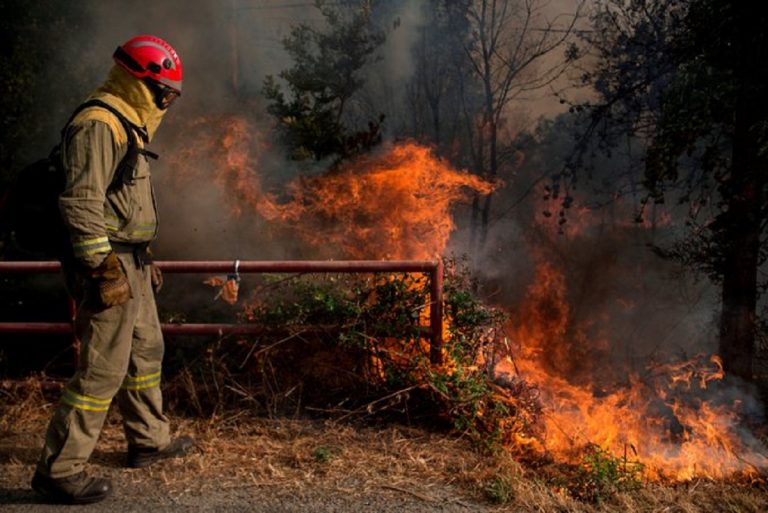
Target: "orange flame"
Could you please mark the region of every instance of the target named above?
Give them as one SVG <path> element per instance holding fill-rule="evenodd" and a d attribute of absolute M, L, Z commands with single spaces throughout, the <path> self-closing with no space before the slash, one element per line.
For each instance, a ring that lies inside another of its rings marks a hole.
<path fill-rule="evenodd" d="M 348 258 L 360 258 L 430 259 L 441 255 L 455 226 L 450 211 L 453 204 L 468 198 L 467 192 L 489 193 L 494 187 L 477 177 L 454 169 L 450 164 L 434 155 L 431 150 L 411 142 L 395 144 L 385 153 L 372 157 L 359 158 L 346 164 L 332 175 L 292 182 L 289 187 L 291 200 L 285 204 L 263 203 L 254 205 L 266 219 L 285 222 L 305 240 L 315 247 L 329 246 L 343 248 L 342 254 Z"/>
<path fill-rule="evenodd" d="M 242 215 L 247 209 L 257 213 L 280 229 L 298 237 L 323 256 L 354 259 L 431 259 L 441 255 L 455 226 L 451 214 L 452 207 L 459 202 L 466 201 L 472 193 L 487 194 L 495 187 L 476 176 L 460 171 L 425 147 L 412 142 L 400 142 L 387 147 L 376 155 L 358 158 L 322 176 L 296 179 L 289 183 L 281 197 L 264 191 L 261 159 L 266 148 L 263 138 L 242 118 L 226 118 L 217 120 L 203 119 L 195 127 L 200 128 L 218 127 L 223 135 L 211 138 L 207 133 L 182 156 L 183 162 L 194 165 L 206 159 L 212 160 L 215 168 L 215 181 L 233 200 L 229 204 L 233 214 Z"/>
<path fill-rule="evenodd" d="M 632 200 L 619 195 L 601 206 L 588 206 L 581 196 L 572 191 L 569 195 L 571 199 L 568 208 L 563 208 L 562 199 L 552 197 L 547 185 L 543 184 L 537 189 L 540 194 L 536 200 L 534 223 L 543 230 L 553 235 L 563 236 L 567 239 L 583 236 L 599 227 L 622 228 L 622 229 L 633 228 L 648 230 L 667 228 L 675 225 L 672 215 L 663 205 L 652 205 L 645 208 L 640 213 L 640 204 L 633 204 Z"/>
<path fill-rule="evenodd" d="M 496 365 L 496 374 L 519 374 L 524 381 L 538 388 L 543 405 L 543 435 L 538 442 L 514 434 L 519 444 L 537 448 L 562 462 L 578 463 L 583 446 L 594 443 L 619 455 L 631 452 L 643 464 L 647 478 L 685 480 L 698 476 L 721 477 L 740 472 L 754 475 L 758 468 L 768 467 L 768 458 L 751 449 L 748 438 L 739 432 L 735 401 L 704 400 L 712 384 L 724 378 L 720 359 L 698 357 L 690 361 L 653 367 L 643 374 L 601 367 L 587 352 L 609 346 L 608 340 L 590 340 L 573 320 L 564 275 L 549 263 L 540 263 L 523 306 L 509 328 L 518 349 L 514 363 L 508 357 Z M 278 229 L 295 235 L 323 257 L 362 258 L 432 259 L 442 253 L 455 226 L 451 216 L 452 205 L 467 199 L 470 194 L 489 194 L 495 186 L 456 169 L 424 147 L 408 141 L 392 145 L 376 155 L 351 161 L 323 176 L 292 180 L 280 196 L 265 191 L 262 155 L 269 149 L 262 136 L 241 118 L 201 119 L 194 127 L 207 132 L 181 156 L 189 170 L 208 160 L 216 167 L 215 180 L 232 201 L 227 204 L 235 216 L 254 211 Z M 578 221 L 569 221 L 567 235 L 582 235 L 592 222 L 589 211 L 578 208 Z M 598 372 L 621 383 L 593 383 Z M 553 217 L 549 226 L 566 225 Z M 210 137 L 211 128 L 223 134 L 219 137 Z"/>
<path fill-rule="evenodd" d="M 755 475 L 768 466 L 768 458 L 749 447 L 749 437 L 739 430 L 737 414 L 738 401 L 728 401 L 716 396 L 705 398 L 708 385 L 725 377 L 720 357 L 698 357 L 688 361 L 652 367 L 647 375 L 628 373 L 625 385 L 615 385 L 609 392 L 595 390 L 595 383 L 575 384 L 565 377 L 573 373 L 578 355 L 569 342 L 569 307 L 565 300 L 565 276 L 548 263 L 538 265 L 535 281 L 530 286 L 519 317 L 510 327 L 513 339 L 520 347 L 519 358 L 503 360 L 496 365 L 496 373 L 501 375 L 519 373 L 522 378 L 539 388 L 543 409 L 544 432 L 540 449 L 562 462 L 578 463 L 579 449 L 589 444 L 596 444 L 618 455 L 627 454 L 628 447 L 644 467 L 646 478 L 653 479 L 687 480 L 697 477 L 720 478 L 738 473 Z"/>

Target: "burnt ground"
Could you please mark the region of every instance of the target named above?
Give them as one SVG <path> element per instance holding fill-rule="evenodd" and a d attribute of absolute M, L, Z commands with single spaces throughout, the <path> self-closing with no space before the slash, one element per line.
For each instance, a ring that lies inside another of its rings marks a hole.
<path fill-rule="evenodd" d="M 516 462 L 508 453 L 483 454 L 457 434 L 391 424 L 379 425 L 299 419 L 267 419 L 236 413 L 205 418 L 173 418 L 175 432 L 194 436 L 197 445 L 193 454 L 186 458 L 163 462 L 147 469 L 127 469 L 122 466 L 125 448 L 118 413 L 111 412 L 87 471 L 112 478 L 116 494 L 97 505 L 69 507 L 42 504 L 29 486 L 52 404 L 40 394 L 1 393 L 19 389 L 8 386 L 0 387 L 0 512 L 76 511 L 120 513 L 134 511 L 215 511 L 352 513 L 357 512 L 407 513 L 508 511 L 539 512 L 761 512 L 768 511 L 768 489 L 764 482 L 728 483 L 700 480 L 668 486 L 648 483 L 638 490 L 617 493 L 595 502 L 577 501 L 546 474 Z M 504 504 L 493 504 L 491 497 L 501 498 Z"/>

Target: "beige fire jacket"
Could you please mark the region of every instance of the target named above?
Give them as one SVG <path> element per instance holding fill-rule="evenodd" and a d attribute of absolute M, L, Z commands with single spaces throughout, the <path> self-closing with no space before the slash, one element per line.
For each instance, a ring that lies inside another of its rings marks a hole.
<path fill-rule="evenodd" d="M 65 223 L 69 229 L 74 256 L 81 263 L 89 267 L 97 267 L 112 249 L 111 242 L 132 243 L 151 242 L 157 235 L 157 212 L 151 181 L 149 163 L 145 155 L 138 155 L 136 165 L 121 175 L 123 179 L 120 186 L 110 188 L 115 173 L 128 148 L 128 135 L 115 115 L 101 107 L 89 107 L 78 114 L 66 129 L 62 146 L 62 155 L 66 176 L 66 186 L 59 198 L 59 206 Z M 143 147 L 145 137 L 148 141 L 159 123 L 162 112 L 155 107 L 150 92 L 142 82 L 116 66 L 112 71 L 106 84 L 91 96 L 113 106 L 130 121 L 143 129 L 138 131 L 134 140 L 139 147 Z"/>

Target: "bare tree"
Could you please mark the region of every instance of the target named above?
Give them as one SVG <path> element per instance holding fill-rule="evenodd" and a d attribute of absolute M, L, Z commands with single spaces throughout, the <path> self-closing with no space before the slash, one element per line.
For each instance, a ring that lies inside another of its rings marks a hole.
<path fill-rule="evenodd" d="M 422 5 L 424 20 L 418 31 L 418 38 L 412 48 L 412 53 L 415 64 L 413 76 L 406 86 L 406 99 L 410 115 L 404 132 L 422 142 L 434 145 L 440 153 L 453 159 L 457 165 L 466 165 L 462 158 L 465 149 L 461 111 L 458 107 L 462 101 L 461 83 L 468 71 L 463 40 L 468 36 L 469 25 L 464 4 L 446 0 L 427 0 Z"/>
<path fill-rule="evenodd" d="M 552 58 L 556 50 L 565 50 L 583 11 L 585 0 L 578 0 L 572 13 L 548 16 L 549 2 L 545 0 L 470 0 L 465 3 L 466 12 L 471 28 L 469 36 L 462 44 L 473 74 L 480 88 L 481 107 L 478 117 L 472 116 L 472 109 L 465 108 L 465 120 L 472 139 L 475 172 L 492 181 L 497 179 L 502 160 L 500 149 L 500 128 L 513 102 L 525 98 L 527 93 L 551 86 L 563 75 L 571 63 L 573 55 L 568 51 L 563 52 L 562 58 Z M 483 198 L 477 197 L 473 203 L 472 224 L 473 245 L 477 249 L 484 245 L 487 235 L 492 193 Z"/>

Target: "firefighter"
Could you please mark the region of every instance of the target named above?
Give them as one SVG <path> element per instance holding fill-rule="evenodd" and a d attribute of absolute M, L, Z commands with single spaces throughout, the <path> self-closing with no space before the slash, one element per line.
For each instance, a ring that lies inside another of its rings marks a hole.
<path fill-rule="evenodd" d="M 83 469 L 94 448 L 111 403 L 115 401 L 121 410 L 128 447 L 127 466 L 143 468 L 161 459 L 184 456 L 192 449 L 193 441 L 187 437 L 170 439 L 168 418 L 164 415 L 160 388 L 163 342 L 154 296 L 162 284 L 162 276 L 152 264 L 148 246 L 157 234 L 157 213 L 150 178 L 149 159 L 157 156 L 146 149 L 169 106 L 182 94 L 182 62 L 167 41 L 143 34 L 128 41 L 114 52 L 114 64 L 105 83 L 88 98 L 102 102 L 80 110 L 63 131 L 61 154 L 66 177 L 65 189 L 59 198 L 59 208 L 71 238 L 71 261 L 63 266 L 68 286 L 78 305 L 74 327 L 82 345 L 78 369 L 66 385 L 48 428 L 42 453 L 32 483 L 33 489 L 54 503 L 92 503 L 106 498 L 113 490 L 109 479 L 88 476 Z"/>

